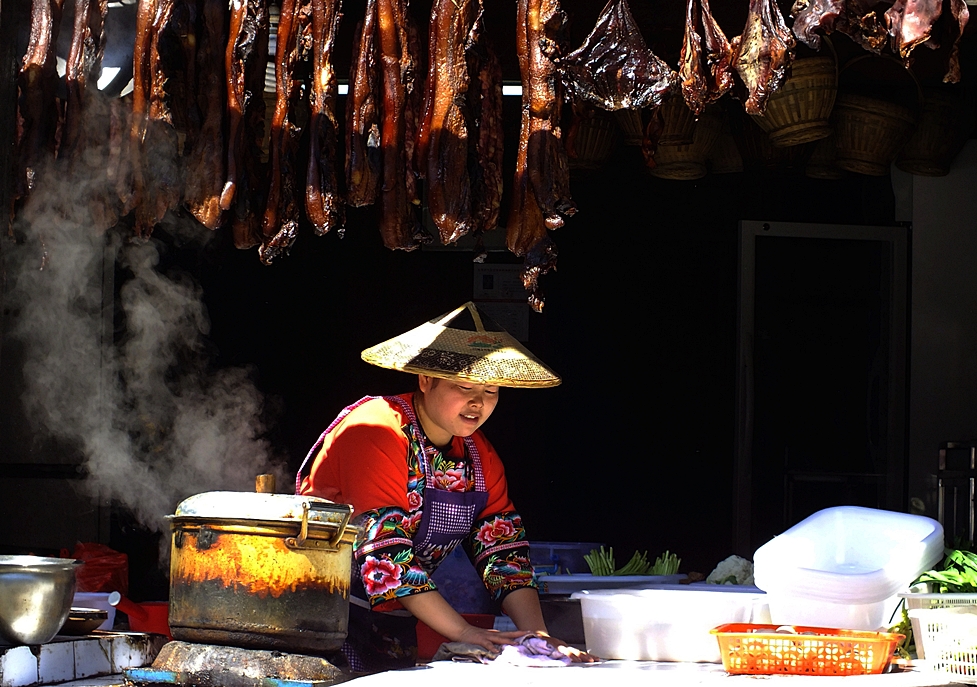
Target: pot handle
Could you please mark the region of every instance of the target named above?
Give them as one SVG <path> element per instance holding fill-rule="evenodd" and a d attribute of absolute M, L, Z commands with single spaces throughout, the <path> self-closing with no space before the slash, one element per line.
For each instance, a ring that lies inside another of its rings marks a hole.
<path fill-rule="evenodd" d="M 337 504 L 321 504 L 313 502 L 306 501 L 302 502 L 302 515 L 299 536 L 286 538 L 285 543 L 287 547 L 299 549 L 303 548 L 322 549 L 330 551 L 335 551 L 339 549 L 340 543 L 348 525 L 352 514 L 352 507 L 348 506 L 333 538 L 325 541 L 308 538 L 309 522 L 308 524 L 310 510 L 326 510 L 333 513 Z"/>

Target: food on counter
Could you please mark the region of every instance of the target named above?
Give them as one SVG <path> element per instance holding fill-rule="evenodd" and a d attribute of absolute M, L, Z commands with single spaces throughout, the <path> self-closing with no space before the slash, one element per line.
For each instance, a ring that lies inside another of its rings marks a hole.
<path fill-rule="evenodd" d="M 712 584 L 754 585 L 753 565 L 751 561 L 736 555 L 732 555 L 719 563 L 715 569 L 707 575 L 705 581 Z"/>
<path fill-rule="evenodd" d="M 745 112 L 752 115 L 763 115 L 768 97 L 779 88 L 788 75 L 793 56 L 795 40 L 791 31 L 787 28 L 780 10 L 773 0 L 750 0 L 747 22 L 742 34 L 732 40 L 732 64 L 738 75 L 745 93 L 736 94 L 744 103 Z"/>
<path fill-rule="evenodd" d="M 697 116 L 701 114 L 706 105 L 717 100 L 731 89 L 734 83 L 732 65 L 732 46 L 712 16 L 708 0 L 687 0 L 687 10 L 685 32 L 680 57 L 679 73 L 682 93 L 688 107 Z"/>
<path fill-rule="evenodd" d="M 585 554 L 584 558 L 591 570 L 592 574 L 597 576 L 648 575 L 658 576 L 673 575 L 678 572 L 681 561 L 676 555 L 666 551 L 656 559 L 655 563 L 650 563 L 647 558 L 647 552 L 640 553 L 636 551 L 626 565 L 617 569 L 612 546 L 606 552 L 603 546 L 598 550 L 591 550 L 590 554 Z"/>
<path fill-rule="evenodd" d="M 310 145 L 307 172 L 305 201 L 306 213 L 317 235 L 322 235 L 337 227 L 341 233 L 344 222 L 344 207 L 337 182 L 336 163 L 338 121 L 336 115 L 337 80 L 333 63 L 333 49 L 341 17 L 341 0 L 312 0 L 311 40 L 312 62 L 309 121 Z"/>
<path fill-rule="evenodd" d="M 377 185 L 381 172 L 380 137 L 380 77 L 378 55 L 376 42 L 377 0 L 367 0 L 364 18 L 357 26 L 355 32 L 353 56 L 349 78 L 346 118 L 346 158 L 345 167 L 347 190 L 347 202 L 350 206 L 359 207 L 370 205 L 376 201 Z"/>
<path fill-rule="evenodd" d="M 648 48 L 633 17 L 626 0 L 610 0 L 599 15 L 597 23 L 581 47 L 569 54 L 562 62 L 567 88 L 575 96 L 605 110 L 636 109 L 659 106 L 667 95 L 678 83 L 678 78 L 674 71 Z"/>

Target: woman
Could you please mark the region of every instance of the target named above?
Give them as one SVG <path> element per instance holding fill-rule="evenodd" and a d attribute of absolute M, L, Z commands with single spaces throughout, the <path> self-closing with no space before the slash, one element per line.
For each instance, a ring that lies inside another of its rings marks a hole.
<path fill-rule="evenodd" d="M 348 640 L 342 650 L 352 670 L 368 672 L 413 666 L 416 655 L 415 623 L 417 618 L 451 641 L 475 644 L 495 652 L 528 632 L 546 633 L 523 523 L 508 496 L 504 471 L 499 457 L 479 428 L 493 414 L 501 386 L 542 387 L 559 385 L 561 379 L 469 302 L 448 314 L 363 352 L 363 359 L 377 366 L 417 373 L 417 391 L 397 396 L 365 398 L 342 411 L 309 453 L 297 478 L 297 491 L 352 505 L 363 532 L 356 545 Z M 430 576 L 458 543 L 464 547 L 491 596 L 514 623 L 519 631 L 501 632 L 471 626 L 442 598 Z M 553 638 L 548 641 L 574 660 L 588 661 L 592 658 Z"/>

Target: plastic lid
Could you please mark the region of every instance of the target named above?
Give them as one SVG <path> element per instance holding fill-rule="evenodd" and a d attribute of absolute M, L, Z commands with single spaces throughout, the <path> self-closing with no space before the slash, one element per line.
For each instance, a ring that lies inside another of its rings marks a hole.
<path fill-rule="evenodd" d="M 757 549 L 754 555 L 754 571 L 756 586 L 768 592 L 842 603 L 873 603 L 884 600 L 905 589 L 921 573 L 937 564 L 943 557 L 943 528 L 937 521 L 923 516 L 852 506 L 842 506 L 820 510 Z"/>

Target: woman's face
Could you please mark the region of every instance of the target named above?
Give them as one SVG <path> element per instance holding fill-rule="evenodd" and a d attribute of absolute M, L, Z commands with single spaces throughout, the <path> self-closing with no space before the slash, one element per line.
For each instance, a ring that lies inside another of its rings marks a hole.
<path fill-rule="evenodd" d="M 448 380 L 419 375 L 419 387 L 421 395 L 418 411 L 425 432 L 430 440 L 438 446 L 444 446 L 455 436 L 467 437 L 474 433 L 490 416 L 494 410 L 498 401 L 499 387 Z"/>

